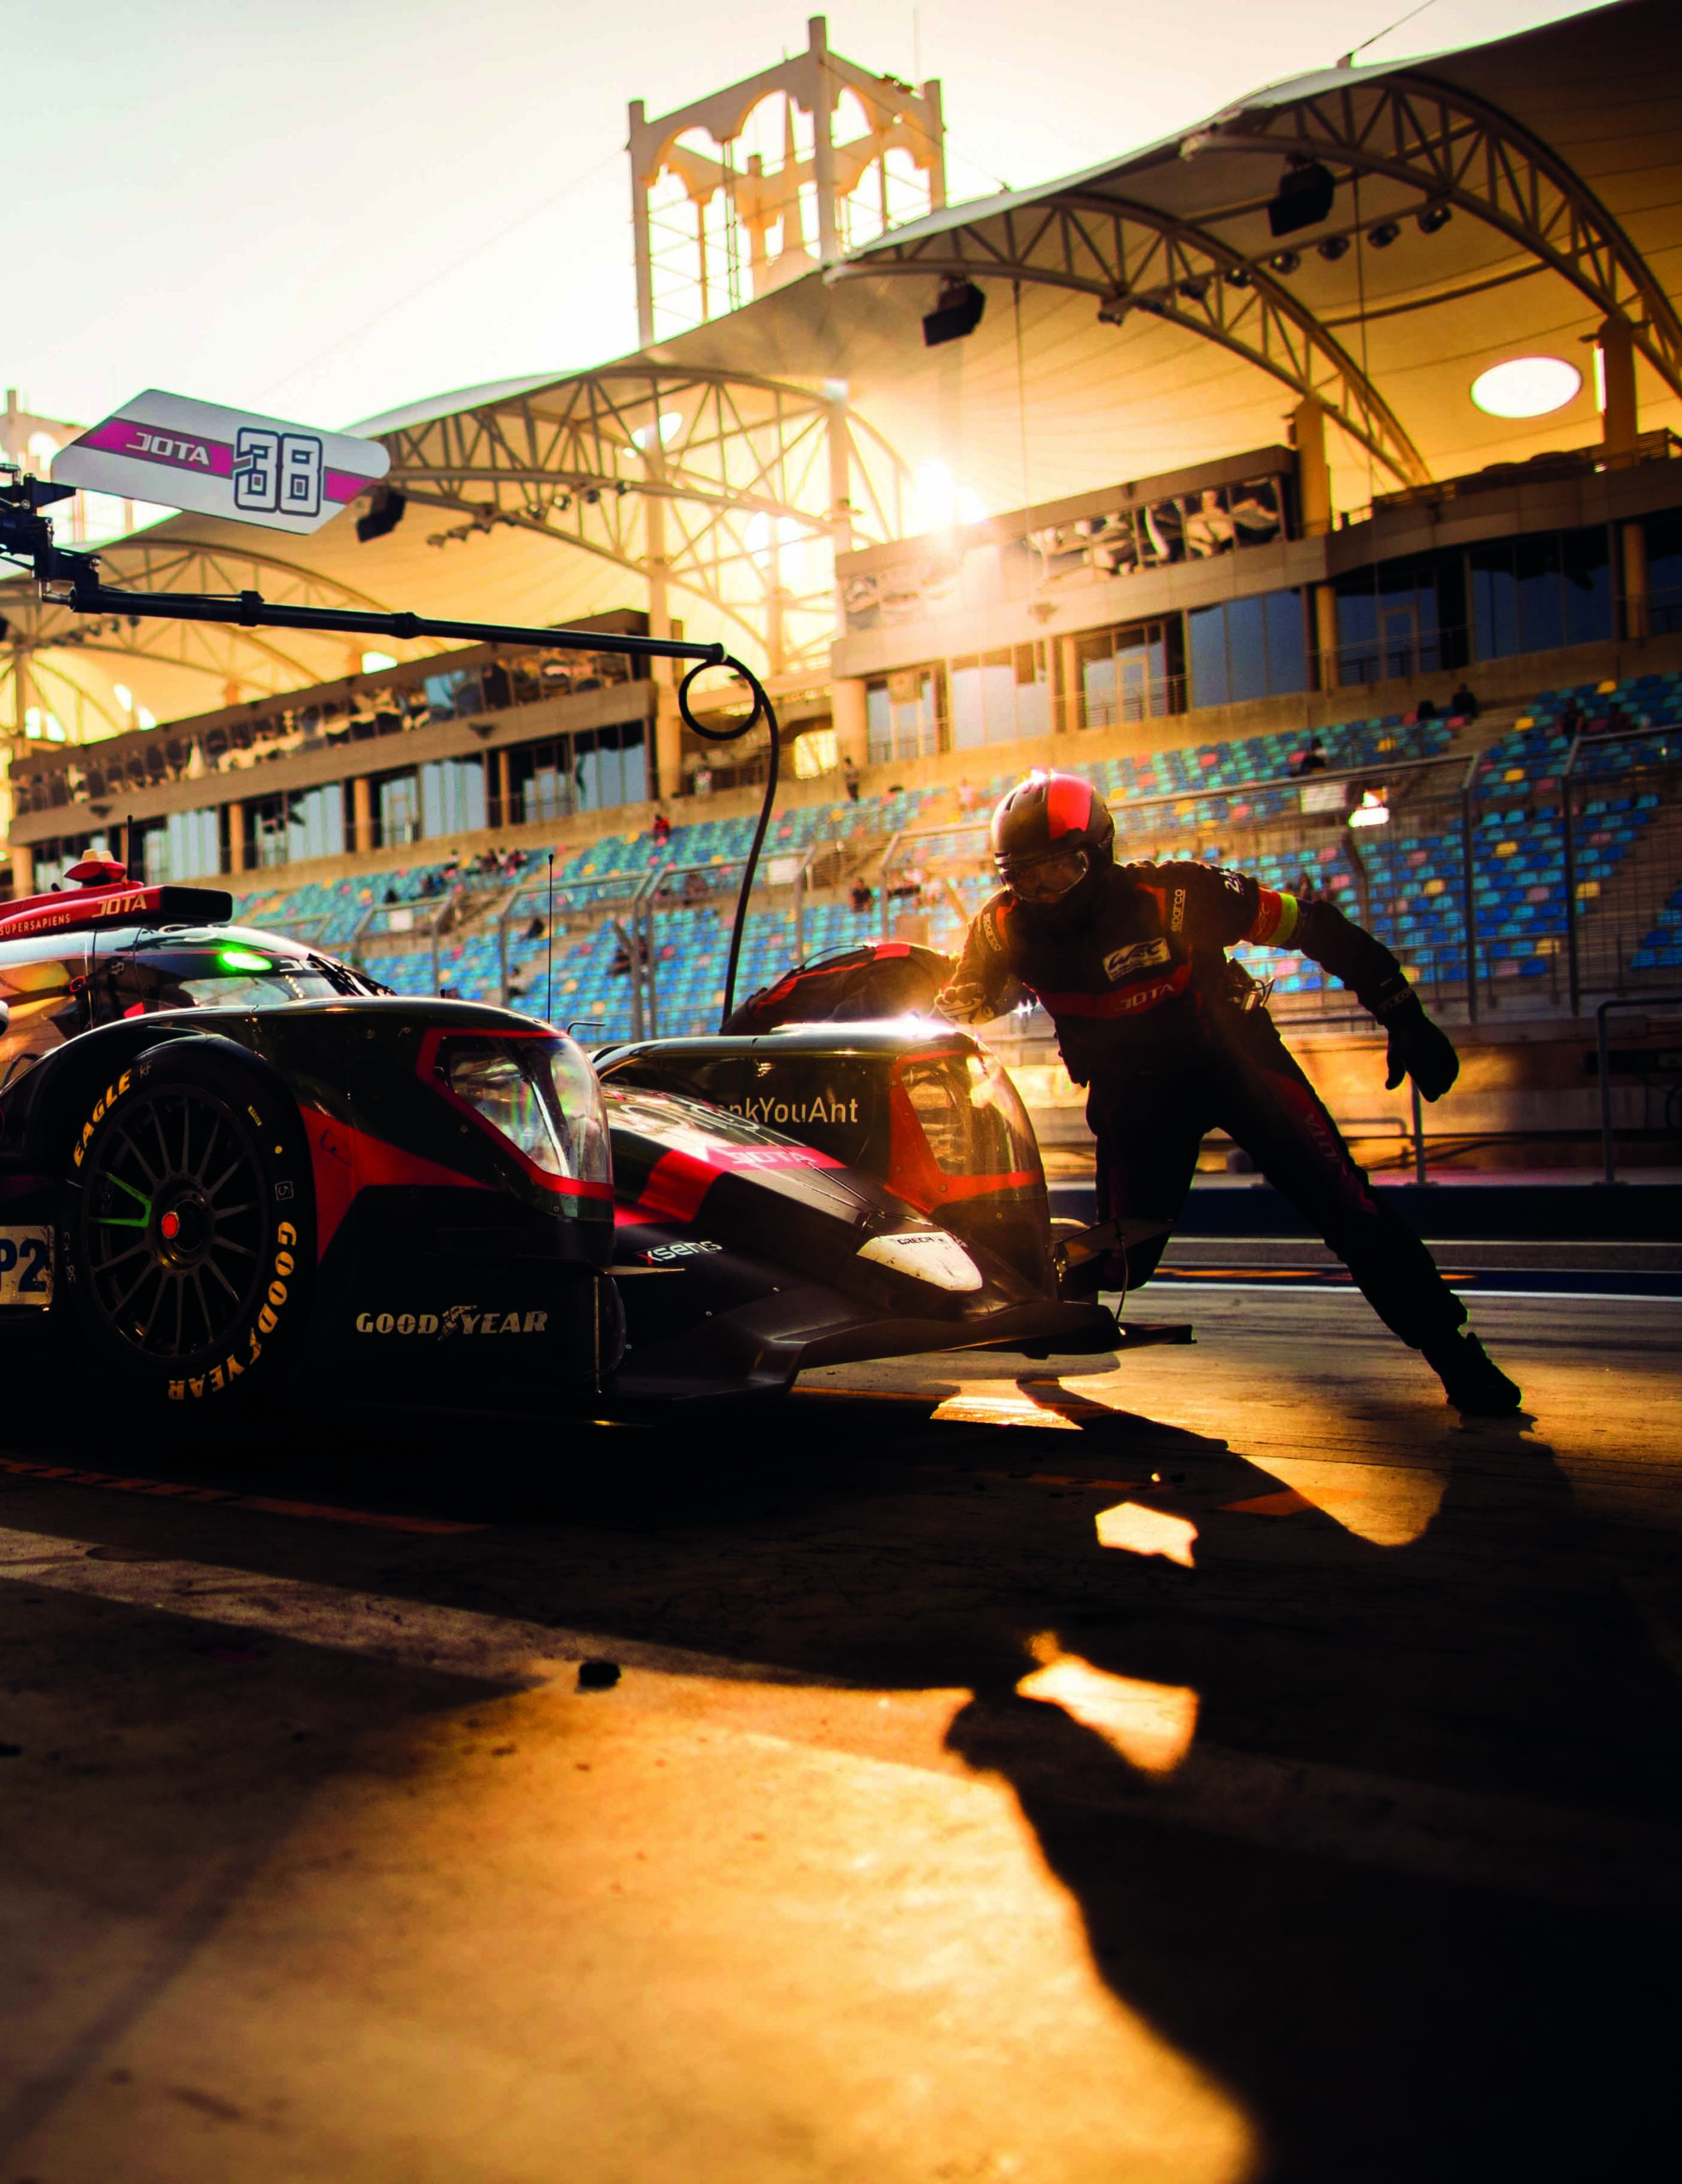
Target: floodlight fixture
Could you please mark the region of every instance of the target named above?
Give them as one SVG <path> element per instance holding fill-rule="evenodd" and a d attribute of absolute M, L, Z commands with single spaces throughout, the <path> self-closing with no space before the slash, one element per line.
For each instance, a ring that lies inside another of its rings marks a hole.
<path fill-rule="evenodd" d="M 1275 240 L 1320 224 L 1330 215 L 1336 195 L 1336 180 L 1328 167 L 1295 155 L 1281 178 L 1278 193 L 1267 206 L 1270 231 Z"/>
<path fill-rule="evenodd" d="M 1546 415 L 1566 406 L 1582 389 L 1582 375 L 1573 364 L 1562 358 L 1540 355 L 1510 358 L 1485 370 L 1473 380 L 1470 392 L 1474 404 L 1488 415 L 1521 420 Z"/>
<path fill-rule="evenodd" d="M 1416 223 L 1421 232 L 1428 235 L 1436 234 L 1449 224 L 1453 216 L 1452 207 L 1446 203 L 1438 202 L 1425 205 L 1415 214 Z"/>
<path fill-rule="evenodd" d="M 1399 238 L 1400 231 L 1399 224 L 1391 219 L 1376 224 L 1367 233 L 1366 241 L 1375 249 L 1381 250 L 1387 248 Z"/>
<path fill-rule="evenodd" d="M 1347 254 L 1350 247 L 1348 236 L 1342 235 L 1332 235 L 1323 239 L 1315 246 L 1318 255 L 1327 263 L 1336 263 Z"/>
<path fill-rule="evenodd" d="M 1301 265 L 1301 253 L 1295 250 L 1289 249 L 1273 254 L 1268 261 L 1272 270 L 1281 276 L 1289 276 L 1296 272 Z"/>
<path fill-rule="evenodd" d="M 931 348 L 972 335 L 980 323 L 986 307 L 986 295 L 977 284 L 960 277 L 951 277 L 942 281 L 935 309 L 922 318 L 923 344 Z"/>

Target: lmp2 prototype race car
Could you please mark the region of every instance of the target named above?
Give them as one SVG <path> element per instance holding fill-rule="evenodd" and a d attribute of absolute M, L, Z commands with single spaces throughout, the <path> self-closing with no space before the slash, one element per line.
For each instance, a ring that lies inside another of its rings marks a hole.
<path fill-rule="evenodd" d="M 68 1344 L 137 1397 L 188 1405 L 240 1403 L 301 1376 L 379 1399 L 523 1407 L 780 1391 L 803 1367 L 981 1344 L 1083 1351 L 1115 1340 L 1110 1314 L 1059 1295 L 1038 1149 L 1009 1081 L 969 1035 L 920 1020 L 790 1026 L 755 1037 L 649 1043 L 602 1056 L 603 1077 L 563 1031 L 499 1007 L 392 996 L 361 973 L 293 942 L 230 924 L 231 898 L 218 890 L 137 885 L 112 860 L 91 857 L 71 870 L 72 887 L 9 905 L 0 915 L 0 1324 Z"/>

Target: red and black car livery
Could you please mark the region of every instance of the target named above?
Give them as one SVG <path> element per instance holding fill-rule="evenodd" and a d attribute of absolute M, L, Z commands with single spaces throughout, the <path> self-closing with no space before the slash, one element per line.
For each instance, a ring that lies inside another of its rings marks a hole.
<path fill-rule="evenodd" d="M 1007 1339 L 1080 1347 L 1104 1335 L 1105 1316 L 1059 1301 L 1045 1256 L 1044 1195 L 1030 1131 L 996 1087 L 981 1100 L 969 1080 L 986 1067 L 968 1037 L 915 1024 L 858 1031 L 853 1061 L 888 1098 L 885 1139 L 874 1091 L 832 1092 L 833 1129 L 851 1133 L 868 1106 L 879 1136 L 830 1146 L 754 1117 L 751 1104 L 614 1072 L 607 1096 L 583 1050 L 556 1029 L 497 1007 L 390 996 L 358 972 L 297 944 L 226 923 L 232 904 L 219 890 L 134 886 L 119 868 L 91 861 L 79 887 L 12 906 L 0 926 L 0 1329 L 46 1329 L 77 1345 L 135 1393 L 185 1406 L 241 1402 L 301 1372 L 379 1397 L 532 1406 L 574 1392 L 650 1397 L 782 1389 L 804 1365 Z M 934 1097 L 929 1086 L 956 1067 L 966 1089 Z"/>

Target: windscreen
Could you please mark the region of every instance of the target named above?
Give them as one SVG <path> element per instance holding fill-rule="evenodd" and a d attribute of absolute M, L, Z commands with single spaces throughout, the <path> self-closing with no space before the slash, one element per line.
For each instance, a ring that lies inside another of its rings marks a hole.
<path fill-rule="evenodd" d="M 143 948 L 116 960 L 112 966 L 119 1000 L 124 1002 L 124 1012 L 182 1008 L 246 1009 L 335 997 L 344 990 L 322 967 L 306 956 L 230 942 L 201 946 Z"/>

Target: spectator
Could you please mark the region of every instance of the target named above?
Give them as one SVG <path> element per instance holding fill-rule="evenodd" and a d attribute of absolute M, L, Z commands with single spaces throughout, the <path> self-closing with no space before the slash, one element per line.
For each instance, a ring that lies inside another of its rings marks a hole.
<path fill-rule="evenodd" d="M 1428 695 L 1418 701 L 1414 716 L 1416 723 L 1423 723 L 1435 720 L 1439 717 L 1435 701 Z"/>
<path fill-rule="evenodd" d="M 848 800 L 855 804 L 859 800 L 861 784 L 860 770 L 852 756 L 848 755 L 844 761 L 842 770 L 843 781 Z"/>
<path fill-rule="evenodd" d="M 1558 725 L 1560 733 L 1568 738 L 1574 739 L 1582 733 L 1586 725 L 1586 717 L 1580 703 L 1574 695 L 1569 701 L 1559 718 Z"/>
<path fill-rule="evenodd" d="M 672 830 L 671 821 L 663 810 L 657 810 L 651 824 L 651 834 L 654 845 L 658 848 L 665 845 L 669 839 Z"/>
<path fill-rule="evenodd" d="M 399 896 L 394 886 L 387 885 L 382 898 L 383 903 L 388 905 L 396 905 L 399 901 Z"/>
<path fill-rule="evenodd" d="M 1305 868 L 1300 872 L 1294 892 L 1299 903 L 1317 901 L 1320 896 L 1318 880 Z"/>
<path fill-rule="evenodd" d="M 974 816 L 981 804 L 981 792 L 965 777 L 961 779 L 957 787 L 957 798 L 960 816 L 966 819 Z"/>
<path fill-rule="evenodd" d="M 1321 738 L 1314 735 L 1306 750 L 1301 752 L 1292 764 L 1291 773 L 1295 777 L 1301 778 L 1327 770 L 1329 764 Z"/>
<path fill-rule="evenodd" d="M 1479 701 L 1463 677 L 1459 684 L 1448 700 L 1448 709 L 1450 715 L 1466 722 L 1475 721 L 1480 715 Z"/>
<path fill-rule="evenodd" d="M 530 921 L 523 937 L 528 942 L 544 938 L 545 931 L 544 922 L 542 918 L 535 915 Z"/>
<path fill-rule="evenodd" d="M 897 880 L 885 890 L 888 900 L 916 902 L 919 899 L 924 880 L 924 874 L 921 868 L 914 865 L 906 868 Z"/>
<path fill-rule="evenodd" d="M 874 892 L 862 876 L 854 880 L 850 891 L 850 905 L 855 915 L 863 915 L 870 911 L 875 901 Z"/>
<path fill-rule="evenodd" d="M 682 900 L 687 904 L 699 903 L 707 901 L 710 891 L 706 875 L 698 870 L 691 870 L 684 877 Z"/>
<path fill-rule="evenodd" d="M 704 758 L 695 763 L 691 777 L 691 792 L 696 797 L 709 796 L 713 788 L 713 774 L 709 764 Z"/>

